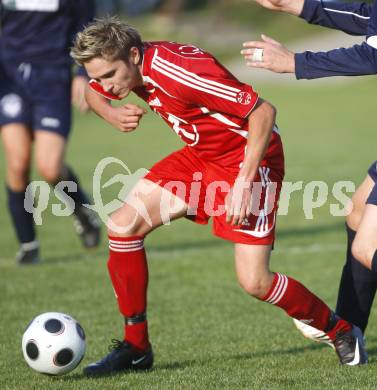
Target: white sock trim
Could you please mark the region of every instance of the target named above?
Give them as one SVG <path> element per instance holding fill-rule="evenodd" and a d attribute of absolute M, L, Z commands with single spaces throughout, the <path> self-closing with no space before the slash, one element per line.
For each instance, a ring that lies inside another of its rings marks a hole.
<path fill-rule="evenodd" d="M 34 250 L 39 248 L 39 241 L 35 240 L 30 242 L 24 243 L 23 242 L 20 246 L 20 249 L 24 251 L 29 251 Z"/>
<path fill-rule="evenodd" d="M 280 301 L 285 294 L 288 286 L 288 279 L 286 275 L 281 274 L 277 273 L 278 277 L 278 280 L 276 284 L 274 289 L 270 295 L 265 301 L 275 305 Z"/>

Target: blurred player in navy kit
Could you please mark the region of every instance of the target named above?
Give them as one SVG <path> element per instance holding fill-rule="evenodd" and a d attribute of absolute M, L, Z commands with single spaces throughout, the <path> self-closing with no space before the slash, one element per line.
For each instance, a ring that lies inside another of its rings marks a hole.
<path fill-rule="evenodd" d="M 87 81 L 85 72 L 81 70 L 72 80 L 72 61 L 69 55 L 69 48 L 76 33 L 92 19 L 94 10 L 93 1 L 81 0 L 55 0 L 33 1 L 20 0 L 14 1 L 0 0 L 1 23 L 0 54 L 0 131 L 6 157 L 6 179 L 9 209 L 20 245 L 16 258 L 19 264 L 31 264 L 39 261 L 39 244 L 36 238 L 33 216 L 24 209 L 25 190 L 30 180 L 31 154 L 33 142 L 35 150 L 35 161 L 38 172 L 51 186 L 62 180 L 76 182 L 78 191 L 66 193 L 75 201 L 75 227 L 85 247 L 96 247 L 99 242 L 99 224 L 93 212 L 81 205 L 89 201 L 72 170 L 64 162 L 64 155 L 71 124 L 71 98 L 81 111 L 88 110 L 84 97 L 84 92 Z"/>
<path fill-rule="evenodd" d="M 272 10 L 286 12 L 301 17 L 310 23 L 341 30 L 352 35 L 366 36 L 366 40 L 361 44 L 350 47 L 331 50 L 327 52 L 315 52 L 293 53 L 276 41 L 262 35 L 263 41 L 251 41 L 244 44 L 245 49 L 241 52 L 245 57 L 248 66 L 263 68 L 279 73 L 295 73 L 297 79 L 311 79 L 334 76 L 351 76 L 377 74 L 377 1 L 373 4 L 361 3 L 325 2 L 313 0 L 255 0 L 262 6 Z M 356 191 L 352 199 L 353 205 L 353 211 L 347 216 L 346 225 L 348 238 L 347 257 L 340 284 L 336 313 L 355 324 L 365 331 L 377 287 L 377 167 L 375 162 L 371 167 L 366 178 Z"/>

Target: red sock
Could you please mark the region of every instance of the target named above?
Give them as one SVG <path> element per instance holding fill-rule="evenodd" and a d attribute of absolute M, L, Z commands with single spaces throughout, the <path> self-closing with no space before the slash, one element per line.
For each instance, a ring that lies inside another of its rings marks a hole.
<path fill-rule="evenodd" d="M 116 296 L 118 301 L 119 309 L 125 318 L 125 340 L 139 349 L 143 350 L 147 349 L 149 345 L 148 332 L 146 317 L 147 291 L 148 283 L 148 269 L 145 251 L 143 246 L 144 238 L 136 236 L 130 237 L 109 237 L 109 252 L 108 269 Z"/>
<path fill-rule="evenodd" d="M 326 304 L 307 289 L 299 282 L 282 274 L 276 273 L 271 288 L 267 294 L 262 300 L 277 306 L 285 310 L 288 315 L 318 329 L 326 332 L 333 341 L 338 331 L 347 331 L 351 329 L 351 325 L 347 322 L 341 319 L 331 325 L 332 312 Z"/>

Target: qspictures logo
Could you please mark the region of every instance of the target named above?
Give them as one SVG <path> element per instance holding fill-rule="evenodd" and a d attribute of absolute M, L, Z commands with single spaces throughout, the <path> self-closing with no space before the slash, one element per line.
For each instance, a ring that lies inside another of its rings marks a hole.
<path fill-rule="evenodd" d="M 95 211 L 99 217 L 111 230 L 121 234 L 127 232 L 136 221 L 136 217 L 142 217 L 151 227 L 152 223 L 151 216 L 145 201 L 161 184 L 142 179 L 149 171 L 142 168 L 132 173 L 128 166 L 122 161 L 114 157 L 106 157 L 97 164 L 92 177 L 92 195 L 93 203 L 83 205 Z M 282 186 L 279 202 L 278 216 L 288 215 L 292 201 L 293 193 L 296 208 L 298 201 L 303 213 L 303 219 L 313 219 L 315 210 L 327 208 L 327 212 L 334 217 L 344 217 L 352 211 L 352 203 L 350 197 L 355 190 L 355 184 L 350 181 L 339 181 L 330 186 L 325 181 L 312 181 L 305 183 L 301 181 L 291 182 L 285 181 Z M 25 210 L 33 215 L 34 220 L 37 225 L 43 225 L 43 215 L 50 206 L 53 215 L 57 217 L 65 217 L 74 214 L 75 203 L 69 194 L 77 191 L 76 182 L 62 181 L 52 188 L 45 181 L 34 181 L 27 186 L 24 202 Z M 170 224 L 170 216 L 185 204 L 182 199 L 188 200 L 188 216 L 195 216 L 199 206 L 203 175 L 199 172 L 195 172 L 189 184 L 179 181 L 168 181 L 161 187 L 167 191 L 161 191 L 161 196 L 158 203 L 161 221 L 166 225 Z M 271 182 L 265 175 L 261 175 L 262 181 L 253 183 L 250 210 L 252 214 L 259 218 L 270 215 L 276 198 L 276 183 Z M 204 211 L 210 217 L 219 216 L 226 212 L 226 205 L 215 203 L 216 192 L 220 191 L 226 194 L 232 189 L 227 181 L 214 181 L 205 185 L 204 204 Z M 131 205 L 136 211 L 134 219 L 126 226 L 117 226 L 111 219 L 111 215 L 126 204 Z M 234 192 L 241 193 L 243 183 L 236 183 L 239 189 Z M 107 171 L 116 172 L 109 175 Z M 109 200 L 109 193 L 112 194 Z"/>

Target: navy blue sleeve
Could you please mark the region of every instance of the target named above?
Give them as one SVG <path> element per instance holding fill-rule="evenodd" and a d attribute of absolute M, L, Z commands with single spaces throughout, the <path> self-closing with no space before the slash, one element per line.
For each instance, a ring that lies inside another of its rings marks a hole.
<path fill-rule="evenodd" d="M 367 32 L 367 40 L 368 44 L 376 48 L 377 48 L 376 40 L 377 32 L 377 0 L 373 3 L 373 4 L 370 21 L 369 22 Z"/>
<path fill-rule="evenodd" d="M 295 54 L 295 71 L 297 79 L 311 79 L 334 76 L 352 76 L 377 74 L 377 0 L 370 9 L 370 19 L 366 31 L 366 41 L 360 45 L 355 45 L 349 48 L 342 48 L 331 50 L 327 52 L 319 52 L 315 53 L 309 51 L 302 53 Z"/>
<path fill-rule="evenodd" d="M 355 3 L 347 3 L 336 1 L 310 0 L 305 0 L 303 10 L 299 17 L 304 19 L 309 23 L 343 31 L 351 35 L 366 35 L 371 13 L 372 13 L 372 5 L 363 2 Z"/>
<path fill-rule="evenodd" d="M 331 50 L 327 52 L 319 52 L 315 53 L 310 51 L 295 54 L 296 79 L 312 79 L 335 76 L 352 76 L 377 74 L 377 50 L 365 42 L 363 44 L 354 46 L 350 48 L 343 48 Z"/>

